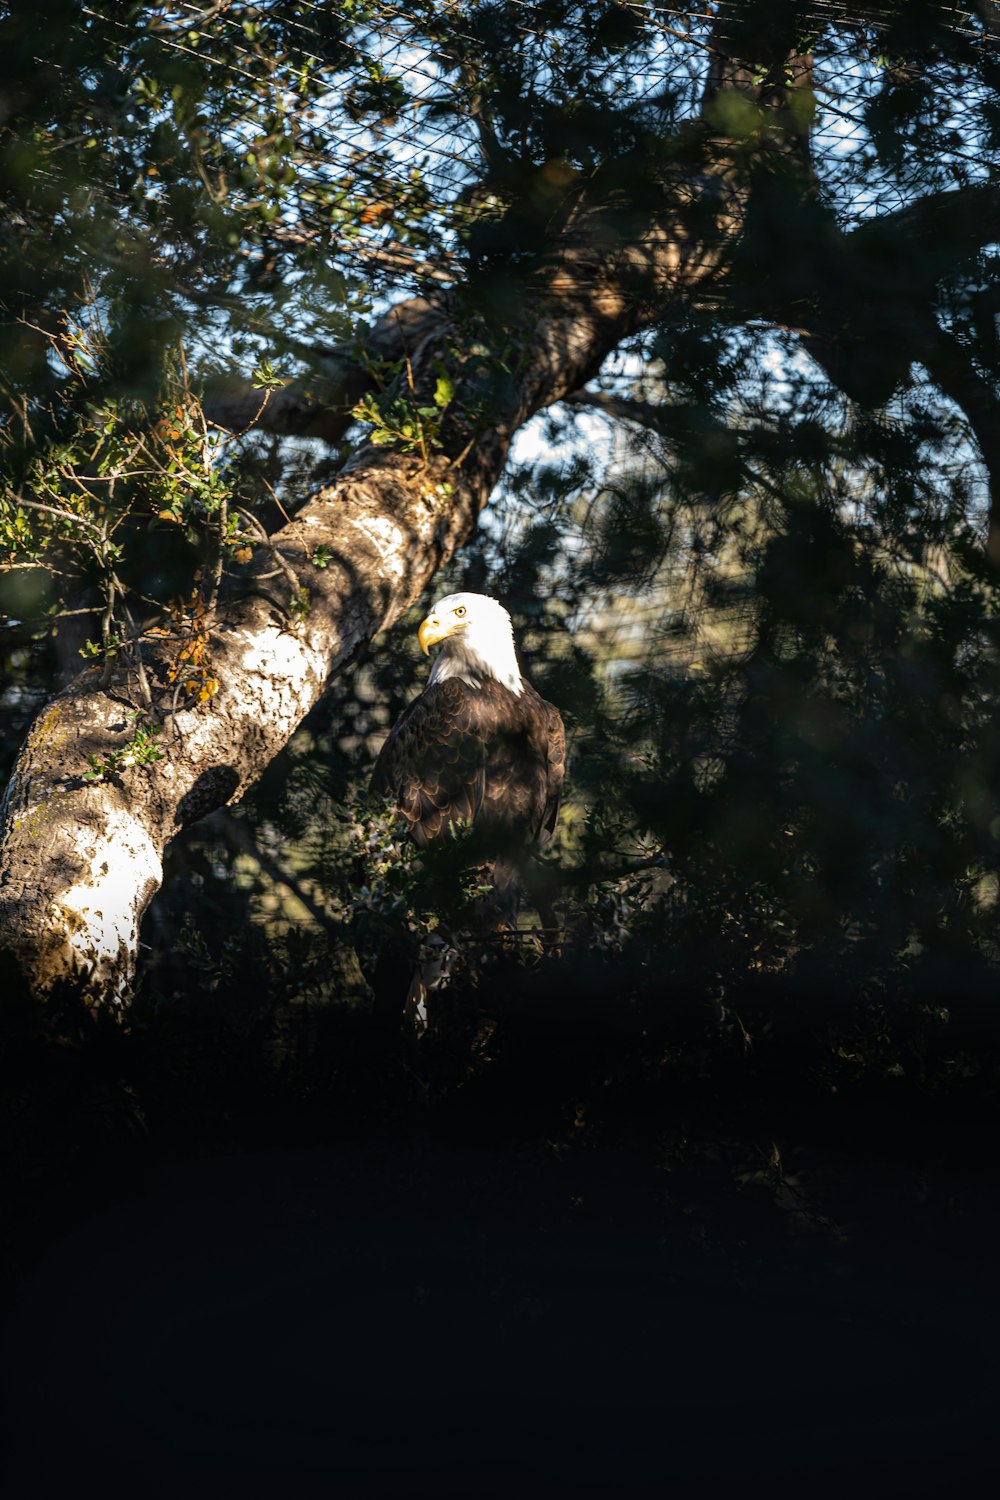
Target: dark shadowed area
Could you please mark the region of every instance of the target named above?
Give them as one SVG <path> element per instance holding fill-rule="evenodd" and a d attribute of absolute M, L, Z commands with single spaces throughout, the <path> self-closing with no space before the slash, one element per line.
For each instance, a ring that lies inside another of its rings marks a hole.
<path fill-rule="evenodd" d="M 101 1078 L 63 1072 L 62 1121 L 52 1100 L 7 1192 L 7 1313 L 2 1344 L 6 1463 L 20 1494 L 45 1496 L 91 1473 L 118 1490 L 370 1495 L 490 1493 L 715 1494 L 731 1488 L 928 1495 L 989 1481 L 996 1467 L 997 1348 L 995 1094 L 976 1089 L 931 1101 L 904 1081 L 824 1095 L 772 1057 L 749 1062 L 725 1044 L 699 1057 L 694 1035 L 660 1068 L 592 996 L 584 1041 L 565 1025 L 575 998 L 533 1003 L 507 1019 L 505 1046 L 466 1078 L 424 1082 L 375 1055 L 363 1028 L 329 1029 L 319 1054 L 331 1071 L 297 1098 L 206 1048 L 207 1079 L 159 1048 L 126 1088 L 117 1056 Z"/>

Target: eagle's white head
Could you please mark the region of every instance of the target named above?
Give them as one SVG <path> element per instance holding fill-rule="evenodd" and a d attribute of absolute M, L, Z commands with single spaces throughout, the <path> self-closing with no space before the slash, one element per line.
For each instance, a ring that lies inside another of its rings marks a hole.
<path fill-rule="evenodd" d="M 450 595 L 437 602 L 419 628 L 418 641 L 425 655 L 432 645 L 441 644 L 442 648 L 428 678 L 431 684 L 457 677 L 476 688 L 488 677 L 496 678 L 518 696 L 522 690 L 522 681 L 515 650 L 510 614 L 494 598 L 475 593 L 463 592 Z"/>

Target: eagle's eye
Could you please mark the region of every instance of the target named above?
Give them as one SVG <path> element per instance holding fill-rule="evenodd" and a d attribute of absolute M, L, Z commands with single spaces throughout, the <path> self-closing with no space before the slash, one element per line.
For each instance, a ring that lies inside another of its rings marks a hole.
<path fill-rule="evenodd" d="M 457 606 L 454 610 L 455 615 L 460 618 L 465 616 L 467 612 L 467 608 L 464 606 Z"/>

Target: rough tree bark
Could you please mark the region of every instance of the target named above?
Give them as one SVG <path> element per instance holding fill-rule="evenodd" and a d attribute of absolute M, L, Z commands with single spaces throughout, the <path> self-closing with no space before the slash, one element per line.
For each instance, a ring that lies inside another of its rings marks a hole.
<path fill-rule="evenodd" d="M 104 683 L 98 670 L 85 671 L 38 716 L 23 749 L 5 797 L 0 855 L 0 949 L 39 999 L 69 984 L 93 1002 L 124 1002 L 134 981 L 142 916 L 161 880 L 163 848 L 180 828 L 242 794 L 287 741 L 301 719 L 376 632 L 395 621 L 469 533 L 502 471 L 512 435 L 536 411 L 580 390 L 624 337 L 665 318 L 679 301 L 722 301 L 747 205 L 719 150 L 716 170 L 676 171 L 647 222 L 623 232 L 620 218 L 582 211 L 566 223 L 559 248 L 523 288 L 519 314 L 501 337 L 513 376 L 501 402 L 491 393 L 488 422 L 482 420 L 488 373 L 480 316 L 457 290 L 402 304 L 373 332 L 374 350 L 384 359 L 408 358 L 418 403 L 433 389 L 436 358 L 460 372 L 454 402 L 426 462 L 370 446 L 360 448 L 333 483 L 312 497 L 222 600 L 212 625 L 208 655 L 222 689 L 201 708 L 170 712 L 170 642 L 146 642 L 142 660 L 163 717 L 163 759 L 88 782 L 82 779 L 90 753 L 103 758 L 129 740 L 134 685 L 124 669 Z M 337 440 L 367 379 L 346 351 L 333 350 L 320 359 L 322 382 L 299 382 L 270 399 L 265 419 L 271 429 Z M 852 336 L 837 313 L 811 297 L 789 308 L 767 303 L 773 289 L 764 273 L 758 315 L 797 326 L 836 379 Z M 232 390 L 217 395 L 213 415 L 226 426 L 248 426 L 261 404 Z M 982 387 L 938 345 L 942 384 L 982 402 Z M 997 194 L 973 196 L 980 216 L 969 237 L 996 226 Z M 714 69 L 708 89 L 751 86 L 736 64 Z M 863 276 L 866 228 L 843 264 Z M 293 608 L 293 586 L 309 597 L 304 617 Z M 278 559 L 280 586 L 260 578 Z M 921 358 L 927 342 L 902 359 Z M 756 315 L 743 301 L 738 316 Z"/>

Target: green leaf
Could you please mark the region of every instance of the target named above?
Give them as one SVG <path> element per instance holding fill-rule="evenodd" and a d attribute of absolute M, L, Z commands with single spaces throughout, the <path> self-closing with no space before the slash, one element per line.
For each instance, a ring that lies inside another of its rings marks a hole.
<path fill-rule="evenodd" d="M 436 407 L 443 411 L 450 404 L 454 396 L 454 383 L 447 374 L 441 374 L 436 383 L 433 398 Z"/>

